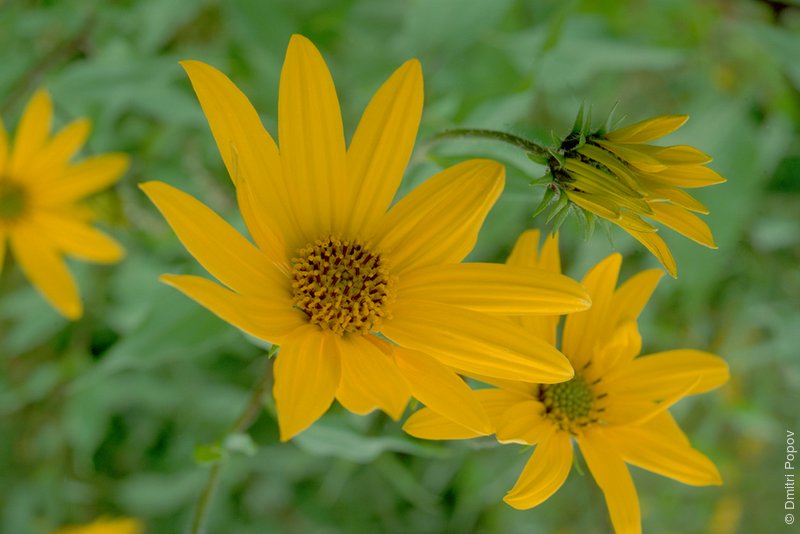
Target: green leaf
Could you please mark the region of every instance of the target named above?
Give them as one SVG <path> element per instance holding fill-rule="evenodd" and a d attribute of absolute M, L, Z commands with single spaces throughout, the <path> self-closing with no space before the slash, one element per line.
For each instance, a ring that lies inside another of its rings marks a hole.
<path fill-rule="evenodd" d="M 374 437 L 361 435 L 341 424 L 332 424 L 330 420 L 323 420 L 316 423 L 293 440 L 303 451 L 316 456 L 326 456 L 344 459 L 358 463 L 369 463 L 386 451 L 399 452 L 429 458 L 439 458 L 445 455 L 444 449 L 430 444 L 422 444 L 403 437 Z"/>
<path fill-rule="evenodd" d="M 212 444 L 201 444 L 194 447 L 193 454 L 193 458 L 196 463 L 200 465 L 205 465 L 219 462 L 225 458 L 225 450 L 217 443 Z"/>

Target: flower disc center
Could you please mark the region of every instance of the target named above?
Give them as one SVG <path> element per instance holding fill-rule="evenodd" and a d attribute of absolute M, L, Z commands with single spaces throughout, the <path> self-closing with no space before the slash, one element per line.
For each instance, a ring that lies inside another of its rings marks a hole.
<path fill-rule="evenodd" d="M 573 432 L 577 426 L 584 426 L 589 422 L 595 397 L 591 387 L 582 376 L 576 374 L 574 378 L 566 382 L 554 384 L 544 384 L 540 386 L 539 399 L 545 406 L 547 416 L 554 420 L 563 430 Z"/>
<path fill-rule="evenodd" d="M 22 216 L 26 209 L 27 203 L 27 194 L 24 188 L 17 184 L 0 177 L 0 221 L 12 221 Z"/>
<path fill-rule="evenodd" d="M 355 240 L 346 240 L 331 236 L 319 240 L 298 250 L 298 256 L 292 259 L 293 291 L 293 304 L 305 313 L 311 323 L 341 335 L 356 333 L 364 334 L 375 329 L 387 314 L 387 305 L 393 297 L 393 281 L 383 258 Z"/>

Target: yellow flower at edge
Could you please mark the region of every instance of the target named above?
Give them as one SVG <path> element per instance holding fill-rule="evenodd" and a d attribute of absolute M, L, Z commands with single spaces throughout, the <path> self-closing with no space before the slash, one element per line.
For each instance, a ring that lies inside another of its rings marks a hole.
<path fill-rule="evenodd" d="M 474 245 L 483 220 L 504 186 L 504 167 L 489 160 L 471 160 L 441 171 L 389 208 L 410 157 L 421 115 L 423 91 L 420 62 L 409 60 L 390 77 L 371 100 L 349 145 L 346 149 L 339 105 L 331 76 L 320 53 L 309 40 L 297 34 L 291 38 L 281 74 L 278 113 L 280 151 L 245 95 L 221 72 L 199 61 L 183 61 L 234 185 L 242 214 L 255 246 L 199 201 L 161 181 L 141 185 L 191 254 L 224 286 L 198 276 L 165 275 L 161 278 L 239 329 L 282 347 L 274 365 L 274 389 L 281 439 L 286 441 L 309 426 L 325 412 L 335 397 L 350 411 L 364 414 L 378 407 L 397 420 L 412 396 L 473 428 L 488 430 L 489 421 L 465 384 L 449 366 L 497 377 L 540 382 L 567 381 L 574 374 L 564 355 L 502 316 L 533 313 L 549 314 L 588 308 L 588 299 L 580 284 L 558 274 L 530 268 L 461 262 Z"/>
<path fill-rule="evenodd" d="M 537 445 L 515 485 L 503 500 L 519 510 L 535 507 L 556 492 L 566 479 L 573 463 L 573 441 L 577 442 L 590 471 L 603 492 L 615 530 L 622 534 L 642 532 L 638 499 L 626 462 L 691 485 L 721 484 L 720 474 L 710 460 L 692 446 L 667 409 L 684 396 L 706 392 L 725 383 L 729 377 L 726 363 L 716 355 L 684 348 L 640 357 L 641 341 L 635 322 L 662 274 L 659 270 L 642 271 L 615 290 L 621 261 L 620 254 L 613 254 L 594 267 L 582 281 L 594 303 L 589 311 L 569 314 L 564 325 L 561 349 L 575 367 L 575 378 L 559 384 L 533 384 L 482 377 L 476 378 L 499 387 L 474 391 L 492 421 L 498 441 Z M 464 439 L 480 435 L 426 408 L 414 413 L 403 427 L 409 434 L 426 439 Z M 538 265 L 556 272 L 560 270 L 557 240 L 550 237 L 538 255 L 539 232 L 530 230 L 521 236 L 508 262 L 512 265 Z M 558 318 L 523 317 L 524 328 L 554 344 Z"/>
<path fill-rule="evenodd" d="M 72 157 L 84 144 L 91 129 L 88 119 L 79 119 L 67 125 L 54 136 L 50 137 L 53 108 L 52 100 L 46 91 L 40 89 L 30 100 L 19 122 L 12 147 L 3 124 L 0 119 L 0 269 L 2 269 L 6 243 L 23 273 L 53 307 L 66 317 L 73 320 L 82 316 L 82 305 L 77 286 L 65 263 L 64 255 L 95 263 L 115 263 L 123 257 L 124 251 L 114 240 L 91 226 L 94 215 L 88 207 L 80 203 L 83 199 L 114 184 L 128 167 L 128 157 L 121 154 L 106 154 L 86 158 L 76 163 L 71 162 Z"/>
<path fill-rule="evenodd" d="M 114 519 L 100 518 L 89 524 L 68 526 L 55 531 L 53 534 L 141 534 L 143 531 L 143 526 L 138 520 L 129 518 L 122 518 Z"/>
<path fill-rule="evenodd" d="M 725 182 L 724 178 L 705 165 L 711 161 L 710 157 L 696 149 L 685 145 L 664 147 L 647 144 L 680 128 L 689 118 L 684 115 L 670 115 L 652 118 L 614 131 L 583 136 L 580 132 L 573 132 L 562 144 L 564 163 L 551 159 L 551 170 L 556 184 L 564 191 L 571 202 L 584 209 L 618 225 L 648 248 L 673 277 L 677 275 L 677 268 L 673 256 L 654 226 L 645 221 L 643 217 L 651 219 L 709 248 L 717 248 L 710 229 L 695 213 L 708 214 L 708 208 L 680 188 L 698 188 Z"/>

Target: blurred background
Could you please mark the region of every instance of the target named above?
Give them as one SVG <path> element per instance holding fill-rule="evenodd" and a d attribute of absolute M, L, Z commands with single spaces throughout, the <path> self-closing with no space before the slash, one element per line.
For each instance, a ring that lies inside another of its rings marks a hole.
<path fill-rule="evenodd" d="M 490 215 L 471 260 L 503 261 L 520 231 L 545 224 L 530 217 L 543 191 L 527 184 L 545 170 L 512 149 L 486 141 L 429 141 L 435 133 L 454 126 L 496 128 L 548 142 L 567 132 L 581 102 L 592 106 L 599 126 L 614 105 L 628 123 L 661 114 L 689 113 L 692 120 L 666 142 L 693 145 L 716 158 L 711 166 L 729 179 L 725 184 L 698 191 L 720 249 L 712 252 L 671 232 L 663 232 L 678 261 L 679 279 L 665 277 L 641 319 L 645 353 L 679 347 L 715 351 L 731 363 L 732 382 L 718 391 L 681 402 L 673 411 L 696 447 L 717 462 L 726 484 L 721 487 L 694 488 L 633 468 L 646 532 L 723 534 L 792 531 L 783 523 L 785 430 L 799 431 L 800 347 L 800 7 L 794 2 L 739 0 L 694 1 L 354 0 L 158 0 L 93 2 L 0 0 L 0 112 L 10 129 L 35 88 L 46 87 L 55 99 L 58 126 L 84 115 L 95 124 L 86 154 L 123 150 L 134 157 L 130 171 L 115 189 L 92 199 L 104 226 L 127 246 L 127 260 L 111 268 L 74 263 L 88 312 L 78 323 L 67 323 L 48 307 L 8 259 L 0 279 L 0 533 L 45 534 L 59 526 L 105 515 L 141 517 L 151 534 L 182 532 L 207 475 L 209 450 L 241 410 L 265 363 L 265 349 L 156 279 L 159 274 L 197 272 L 197 266 L 135 184 L 145 180 L 163 180 L 196 195 L 241 228 L 232 188 L 179 59 L 201 59 L 223 70 L 249 95 L 268 128 L 276 134 L 278 78 L 289 36 L 298 31 L 313 40 L 325 56 L 337 85 L 348 137 L 373 91 L 408 57 L 422 60 L 427 99 L 418 144 L 401 194 L 449 163 L 475 156 L 495 157 L 508 165 L 507 189 Z M 355 418 L 336 407 L 310 430 L 288 444 L 279 444 L 270 402 L 238 450 L 229 453 L 209 520 L 211 533 L 611 533 L 601 492 L 590 477 L 574 473 L 554 497 L 534 510 L 519 512 L 502 503 L 530 452 L 490 441 L 431 443 L 412 440 L 381 414 Z M 657 262 L 622 231 L 598 232 L 586 243 L 575 220 L 562 228 L 562 251 L 568 274 L 578 277 L 614 249 L 625 254 L 622 279 Z"/>

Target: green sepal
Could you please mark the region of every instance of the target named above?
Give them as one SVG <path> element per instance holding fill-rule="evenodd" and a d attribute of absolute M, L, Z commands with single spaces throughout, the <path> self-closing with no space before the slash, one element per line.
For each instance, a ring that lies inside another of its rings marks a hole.
<path fill-rule="evenodd" d="M 570 203 L 568 198 L 565 193 L 561 193 L 555 205 L 551 211 L 548 215 L 545 222 L 549 223 L 555 218 L 559 217 L 561 212 L 568 210 Z"/>
<path fill-rule="evenodd" d="M 553 176 L 549 171 L 543 175 L 537 178 L 533 178 L 529 183 L 530 185 L 535 186 L 546 186 L 554 182 Z"/>
<path fill-rule="evenodd" d="M 532 214 L 532 218 L 535 218 L 545 211 L 552 202 L 558 198 L 558 189 L 548 187 L 544 193 L 541 201 L 537 207 Z"/>
<path fill-rule="evenodd" d="M 553 221 L 552 235 L 553 234 L 557 233 L 560 227 L 566 219 L 572 209 L 571 203 L 567 202 L 567 206 L 558 211 Z M 567 195 L 562 195 L 565 197 Z"/>
<path fill-rule="evenodd" d="M 535 163 L 542 165 L 547 165 L 549 162 L 549 157 L 542 154 L 538 154 L 531 152 L 526 152 L 526 156 Z"/>
<path fill-rule="evenodd" d="M 582 133 L 584 128 L 584 118 L 585 104 L 583 101 L 580 106 L 574 122 L 570 133 Z"/>

